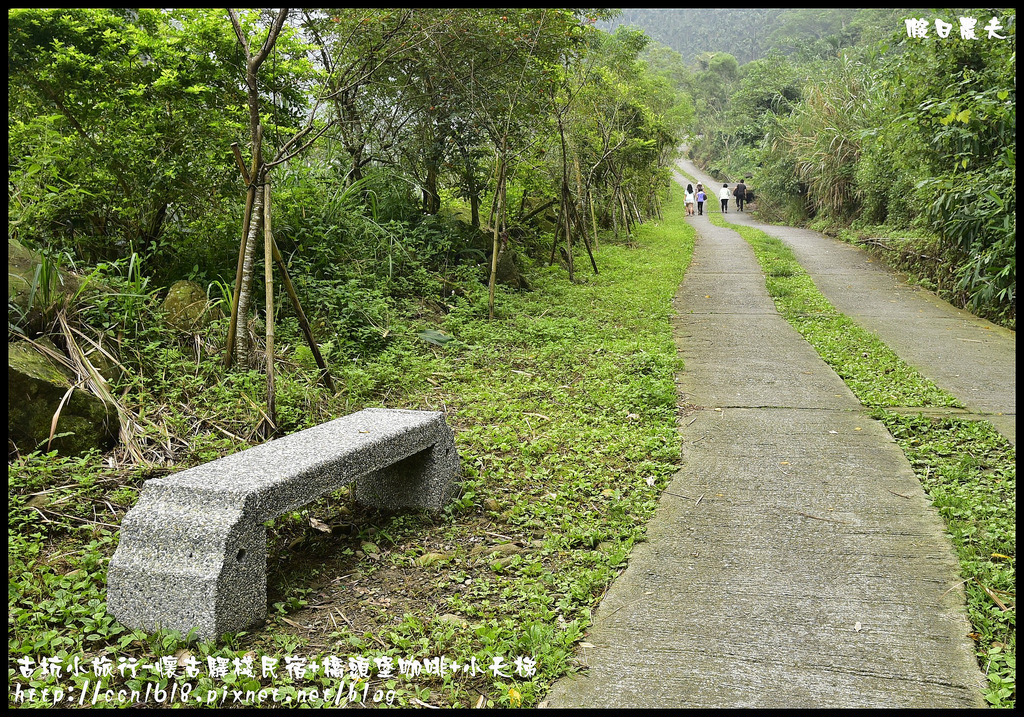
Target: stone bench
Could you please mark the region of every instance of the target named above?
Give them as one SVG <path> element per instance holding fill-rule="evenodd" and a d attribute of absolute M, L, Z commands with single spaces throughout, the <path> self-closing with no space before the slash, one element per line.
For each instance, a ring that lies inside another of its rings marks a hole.
<path fill-rule="evenodd" d="M 195 627 L 201 639 L 214 639 L 224 633 L 241 631 L 267 617 L 267 567 L 266 522 L 353 482 L 357 501 L 386 511 L 404 508 L 440 510 L 455 492 L 459 461 L 452 434 L 442 413 L 391 409 L 367 409 L 172 475 L 146 481 L 136 504 L 122 520 L 119 545 L 108 566 L 108 611 L 125 626 L 147 630 L 174 629 L 186 634 Z"/>

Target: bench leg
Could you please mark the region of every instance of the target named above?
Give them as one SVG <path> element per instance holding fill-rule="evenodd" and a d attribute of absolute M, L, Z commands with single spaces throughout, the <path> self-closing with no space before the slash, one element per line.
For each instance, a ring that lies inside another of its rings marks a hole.
<path fill-rule="evenodd" d="M 162 628 L 176 630 L 185 635 L 194 628 L 200 639 L 215 639 L 224 633 L 241 631 L 266 618 L 267 586 L 266 565 L 267 561 L 266 528 L 244 515 L 241 511 L 193 496 L 186 502 L 144 490 L 138 504 L 124 517 L 118 547 L 108 567 L 107 610 L 124 626 L 151 631 Z"/>
<path fill-rule="evenodd" d="M 431 447 L 387 467 L 357 479 L 355 483 L 355 497 L 358 502 L 381 510 L 392 511 L 406 508 L 439 511 L 450 501 L 457 489 L 457 478 L 460 467 L 459 456 L 449 429 L 448 433 Z"/>

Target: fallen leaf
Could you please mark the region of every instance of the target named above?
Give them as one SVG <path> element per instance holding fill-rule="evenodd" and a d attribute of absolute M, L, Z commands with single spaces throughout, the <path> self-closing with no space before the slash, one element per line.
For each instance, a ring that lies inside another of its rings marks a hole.
<path fill-rule="evenodd" d="M 414 562 L 421 566 L 429 566 L 439 562 L 448 560 L 450 556 L 444 553 L 432 552 L 427 553 L 417 557 Z"/>
<path fill-rule="evenodd" d="M 979 582 L 979 583 L 985 592 L 996 604 L 1003 612 L 1009 611 L 1007 607 L 988 586 L 984 585 Z"/>
<path fill-rule="evenodd" d="M 419 333 L 417 336 L 422 340 L 433 345 L 442 346 L 451 341 L 454 337 L 432 329 L 428 329 Z"/>
<path fill-rule="evenodd" d="M 854 630 L 858 632 L 862 631 L 862 625 L 860 622 L 856 622 L 854 626 Z"/>
<path fill-rule="evenodd" d="M 319 531 L 329 533 L 331 532 L 331 528 L 326 524 L 319 520 L 314 517 L 310 517 L 310 526 Z"/>
<path fill-rule="evenodd" d="M 44 494 L 32 494 L 28 499 L 25 504 L 28 507 L 45 507 L 49 502 L 49 497 Z"/>

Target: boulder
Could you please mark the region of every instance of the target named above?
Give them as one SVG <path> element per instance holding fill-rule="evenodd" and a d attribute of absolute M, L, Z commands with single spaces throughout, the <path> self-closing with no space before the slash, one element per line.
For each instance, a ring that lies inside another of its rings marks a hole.
<path fill-rule="evenodd" d="M 496 283 L 518 290 L 529 290 L 529 284 L 520 272 L 515 252 L 507 248 L 499 251 L 496 268 L 495 279 Z"/>
<path fill-rule="evenodd" d="M 168 326 L 174 329 L 188 333 L 198 333 L 207 327 L 212 320 L 220 317 L 220 311 L 212 308 L 204 290 L 196 283 L 182 279 L 171 286 L 162 305 L 165 312 L 165 320 Z"/>
<path fill-rule="evenodd" d="M 88 280 L 63 269 L 51 260 L 45 259 L 38 253 L 22 245 L 17 239 L 8 238 L 8 274 L 9 324 L 21 327 L 29 333 L 39 333 L 45 328 L 47 314 L 52 320 L 52 313 L 55 308 L 68 303 L 82 292 Z"/>
<path fill-rule="evenodd" d="M 60 409 L 51 449 L 63 455 L 80 455 L 92 449 L 109 450 L 116 442 L 120 426 L 116 409 L 88 391 L 76 387 L 61 407 L 61 404 L 72 385 L 72 379 L 55 363 L 29 342 L 9 343 L 9 415 L 9 444 L 13 443 L 22 454 L 38 449 L 45 450 L 54 414 Z"/>

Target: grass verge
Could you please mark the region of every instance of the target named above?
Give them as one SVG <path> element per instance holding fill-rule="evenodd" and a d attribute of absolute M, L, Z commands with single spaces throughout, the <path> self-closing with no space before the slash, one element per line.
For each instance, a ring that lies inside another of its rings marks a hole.
<path fill-rule="evenodd" d="M 674 375 L 681 368 L 670 330 L 671 301 L 689 262 L 694 237 L 677 199 L 665 208 L 666 222 L 641 227 L 628 244 L 602 243 L 598 275 L 582 272 L 573 284 L 558 267 L 535 269 L 532 292 L 500 294 L 498 319 L 488 322 L 483 294 L 457 299 L 441 327 L 450 338 L 442 347 L 413 340 L 390 348 L 388 367 L 347 369 L 338 380 L 366 381 L 373 370 L 388 376 L 387 406 L 446 410 L 455 432 L 464 475 L 460 497 L 442 514 L 377 514 L 354 505 L 344 491 L 281 517 L 269 527 L 269 613 L 266 625 L 213 642 L 194 642 L 170 630 L 150 634 L 126 629 L 105 611 L 106 568 L 117 542 L 117 527 L 145 479 L 183 466 L 118 471 L 100 454 L 71 459 L 36 452 L 9 463 L 9 707 L 244 706 L 534 706 L 555 680 L 569 672 L 572 647 L 583 636 L 592 610 L 626 562 L 680 460 Z M 260 402 L 260 378 L 217 372 L 215 359 L 207 371 L 168 370 L 172 383 L 209 401 L 245 396 L 254 407 Z M 222 440 L 209 439 L 193 457 L 207 459 L 245 447 L 234 424 L 216 420 Z M 285 403 L 314 423 L 327 418 L 297 383 Z M 182 414 L 182 431 L 208 430 Z M 376 402 L 346 402 L 350 412 Z"/>
<path fill-rule="evenodd" d="M 843 379 L 863 404 L 874 409 L 872 416 L 882 421 L 905 453 L 925 490 L 944 519 L 958 557 L 979 663 L 988 680 L 985 698 L 994 707 L 1015 707 L 1015 448 L 986 421 L 904 415 L 887 409 L 898 407 L 961 407 L 956 400 L 906 364 L 882 342 L 833 308 L 795 259 L 791 250 L 780 240 L 754 228 L 728 223 L 718 211 L 709 218 L 714 224 L 735 230 L 751 245 L 766 277 L 766 286 L 780 312 Z"/>

